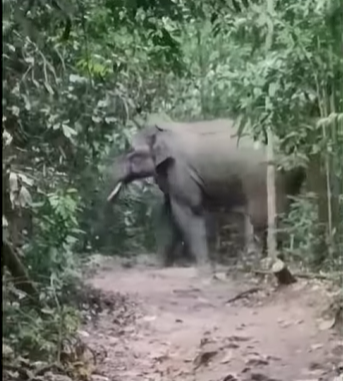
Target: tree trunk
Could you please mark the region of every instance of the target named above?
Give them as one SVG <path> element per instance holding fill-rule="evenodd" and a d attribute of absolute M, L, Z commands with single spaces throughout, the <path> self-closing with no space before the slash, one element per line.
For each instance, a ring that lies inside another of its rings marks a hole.
<path fill-rule="evenodd" d="M 271 258 L 276 259 L 277 257 L 277 251 L 276 228 L 276 201 L 275 178 L 276 176 L 275 171 L 274 156 L 273 139 L 273 135 L 271 130 L 269 127 L 268 132 L 268 148 L 267 155 L 268 153 L 267 161 L 268 159 L 267 178 L 267 186 L 268 208 L 268 235 L 267 242 L 268 254 Z"/>

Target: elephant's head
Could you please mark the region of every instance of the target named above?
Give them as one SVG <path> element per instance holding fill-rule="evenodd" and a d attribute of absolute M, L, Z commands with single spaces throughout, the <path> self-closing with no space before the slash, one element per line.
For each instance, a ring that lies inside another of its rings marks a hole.
<path fill-rule="evenodd" d="M 148 128 L 150 129 L 145 129 L 134 136 L 130 151 L 118 157 L 115 162 L 115 178 L 116 176 L 115 186 L 107 199 L 109 202 L 114 200 L 119 194 L 123 186 L 137 180 L 154 176 L 155 172 L 155 165 L 151 151 L 152 139 L 154 139 L 153 132 L 155 128 Z"/>
<path fill-rule="evenodd" d="M 162 176 L 155 177 L 158 169 L 163 168 L 163 164 L 167 163 L 172 156 L 173 147 L 175 146 L 169 126 L 154 125 L 142 130 L 133 137 L 132 142 L 131 150 L 117 159 L 116 164 L 117 171 L 116 182 L 116 186 L 106 200 L 111 201 L 118 196 L 123 185 L 137 180 L 154 176 L 158 184 L 163 191 L 166 191 L 163 184 L 160 180 Z"/>

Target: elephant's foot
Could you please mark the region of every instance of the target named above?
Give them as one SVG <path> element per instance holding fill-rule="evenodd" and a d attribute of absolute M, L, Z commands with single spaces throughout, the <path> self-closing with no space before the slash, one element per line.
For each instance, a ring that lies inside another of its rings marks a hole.
<path fill-rule="evenodd" d="M 195 264 L 191 262 L 193 261 L 191 261 L 186 259 L 180 259 L 176 261 L 175 264 L 177 267 L 188 268 L 193 266 Z"/>
<path fill-rule="evenodd" d="M 213 276 L 213 280 L 217 283 L 223 283 L 227 281 L 227 277 L 225 272 L 216 272 Z"/>
<path fill-rule="evenodd" d="M 204 264 L 199 264 L 197 267 L 197 273 L 198 277 L 201 281 L 202 284 L 207 285 L 213 283 L 214 280 L 215 282 L 216 274 L 216 270 L 214 264 L 210 263 L 202 263 Z"/>
<path fill-rule="evenodd" d="M 212 285 L 225 283 L 226 281 L 225 277 L 221 276 L 221 274 L 213 274 L 213 275 L 200 278 L 200 281 L 203 286 L 207 286 Z"/>
<path fill-rule="evenodd" d="M 158 266 L 161 268 L 168 268 L 173 266 L 174 264 L 174 259 L 167 255 L 158 255 Z"/>

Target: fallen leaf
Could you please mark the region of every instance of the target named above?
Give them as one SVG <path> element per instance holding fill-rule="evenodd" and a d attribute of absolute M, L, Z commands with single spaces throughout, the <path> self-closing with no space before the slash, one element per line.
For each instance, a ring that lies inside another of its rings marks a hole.
<path fill-rule="evenodd" d="M 186 363 L 189 363 L 195 361 L 193 359 L 189 358 L 184 358 L 184 360 L 182 360 Z"/>
<path fill-rule="evenodd" d="M 310 362 L 309 366 L 309 370 L 312 371 L 318 370 L 322 370 L 325 366 L 324 364 L 317 362 L 314 361 Z"/>
<path fill-rule="evenodd" d="M 232 351 L 231 351 L 227 352 L 227 353 L 220 362 L 223 364 L 225 364 L 229 363 L 232 359 L 233 355 Z"/>
<path fill-rule="evenodd" d="M 260 356 L 259 356 L 253 355 L 255 356 L 252 356 L 246 360 L 246 364 L 249 366 L 255 366 L 268 365 L 268 361 Z"/>
<path fill-rule="evenodd" d="M 280 381 L 273 378 L 271 378 L 263 374 L 259 373 L 251 373 L 250 376 L 250 380 L 253 381 Z"/>
<path fill-rule="evenodd" d="M 336 368 L 338 372 L 343 374 L 343 361 L 339 363 Z"/>
<path fill-rule="evenodd" d="M 241 372 L 243 374 L 249 372 L 250 372 L 251 368 L 249 367 L 244 367 Z"/>
<path fill-rule="evenodd" d="M 278 320 L 279 326 L 280 324 L 281 328 L 286 328 L 290 326 L 291 324 L 292 326 L 292 322 L 291 321 L 287 321 L 283 320 L 279 319 L 281 320 Z"/>
<path fill-rule="evenodd" d="M 317 343 L 312 345 L 311 344 L 310 351 L 315 351 L 323 347 L 323 344 Z"/>
<path fill-rule="evenodd" d="M 142 320 L 143 320 L 147 322 L 151 322 L 155 320 L 156 320 L 156 316 L 144 316 Z"/>
<path fill-rule="evenodd" d="M 337 356 L 341 356 L 342 359 L 343 355 L 343 343 L 337 343 L 332 349 L 332 353 Z"/>
<path fill-rule="evenodd" d="M 334 318 L 329 320 L 324 320 L 320 321 L 318 329 L 322 331 L 332 329 L 335 324 L 335 320 Z"/>
<path fill-rule="evenodd" d="M 13 349 L 8 345 L 3 343 L 2 344 L 2 349 L 3 357 L 8 358 L 12 357 L 12 356 L 14 353 Z"/>
<path fill-rule="evenodd" d="M 161 353 L 159 354 L 153 354 L 149 357 L 152 359 L 156 361 L 161 362 L 169 358 L 169 355 L 165 353 Z"/>
<path fill-rule="evenodd" d="M 232 374 L 228 374 L 230 375 L 225 376 L 223 380 L 224 381 L 238 381 L 237 375 Z"/>
<path fill-rule="evenodd" d="M 113 347 L 119 345 L 120 341 L 119 338 L 113 337 L 109 337 L 108 341 L 109 345 Z"/>
<path fill-rule="evenodd" d="M 207 352 L 202 352 L 197 355 L 193 362 L 194 362 L 194 369 L 198 369 L 201 366 L 207 366 L 209 362 L 218 352 L 219 351 L 205 351 Z"/>
<path fill-rule="evenodd" d="M 268 360 L 278 361 L 281 361 L 281 358 L 277 356 L 273 355 L 268 355 L 264 357 Z"/>
<path fill-rule="evenodd" d="M 226 348 L 236 349 L 239 348 L 239 345 L 235 343 L 231 342 L 232 343 L 228 343 L 226 346 Z"/>
<path fill-rule="evenodd" d="M 240 331 L 245 329 L 246 327 L 247 326 L 243 323 L 236 327 L 237 328 L 235 329 Z"/>
<path fill-rule="evenodd" d="M 231 336 L 227 339 L 234 341 L 240 341 L 240 342 L 252 340 L 250 339 L 252 338 L 244 335 L 234 335 L 232 336 Z"/>
<path fill-rule="evenodd" d="M 208 299 L 201 297 L 197 297 L 197 306 L 210 306 L 212 305 Z"/>
<path fill-rule="evenodd" d="M 202 339 L 201 337 L 200 344 L 199 346 L 202 347 L 206 345 L 206 344 L 210 344 L 210 343 L 212 344 L 216 342 L 216 340 L 214 338 L 210 337 L 203 337 Z"/>
<path fill-rule="evenodd" d="M 99 375 L 93 374 L 91 377 L 91 381 L 109 381 L 111 380 L 107 377 Z"/>
<path fill-rule="evenodd" d="M 217 273 L 212 277 L 216 280 L 224 282 L 227 281 L 227 277 L 225 272 L 221 272 L 219 273 L 219 272 Z"/>
<path fill-rule="evenodd" d="M 83 337 L 86 338 L 88 338 L 90 336 L 89 333 L 83 330 L 78 330 L 78 334 Z"/>

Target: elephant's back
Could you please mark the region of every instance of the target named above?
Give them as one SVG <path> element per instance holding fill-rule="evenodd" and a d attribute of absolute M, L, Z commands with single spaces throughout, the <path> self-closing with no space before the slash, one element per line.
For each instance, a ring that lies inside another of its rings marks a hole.
<path fill-rule="evenodd" d="M 171 122 L 166 122 L 160 123 L 156 126 L 163 130 L 169 131 L 177 133 L 189 133 L 199 135 L 207 135 L 205 136 L 213 135 L 219 133 L 224 133 L 233 134 L 236 132 L 234 120 L 230 119 L 213 119 L 215 120 L 210 120 L 193 122 L 189 123 Z"/>
<path fill-rule="evenodd" d="M 243 189 L 244 193 L 249 193 L 258 187 L 260 192 L 264 192 L 267 160 L 265 146 L 257 142 L 248 136 L 238 138 L 236 129 L 232 120 L 228 119 L 218 119 L 211 121 L 205 121 L 189 123 L 164 123 L 161 129 L 170 133 L 170 139 L 173 156 L 181 166 L 186 165 L 190 175 L 210 197 L 225 198 L 234 190 Z"/>
<path fill-rule="evenodd" d="M 222 128 L 222 125 L 216 125 L 217 130 L 213 133 L 196 135 L 196 139 L 192 133 L 186 134 L 180 142 L 183 146 L 182 150 L 188 163 L 192 175 L 203 189 L 206 194 L 210 197 L 215 197 L 219 199 L 230 199 L 231 196 L 235 198 L 240 196 L 236 194 L 238 190 L 247 194 L 258 188 L 260 192 L 265 193 L 266 157 L 265 146 L 256 143 L 248 137 L 243 137 L 239 139 L 233 131 L 227 128 Z"/>
<path fill-rule="evenodd" d="M 249 136 L 243 136 L 239 138 L 233 129 L 222 129 L 217 125 L 217 130 L 212 133 L 206 134 L 201 134 L 195 139 L 191 139 L 192 141 L 190 153 L 193 155 L 192 160 L 198 163 L 200 172 L 206 173 L 206 176 L 210 177 L 212 172 L 215 176 L 218 172 L 220 178 L 225 177 L 225 174 L 235 174 L 240 175 L 243 173 L 254 173 L 261 167 L 265 167 L 267 162 L 266 153 L 266 147 L 262 144 L 258 142 L 254 142 Z"/>

